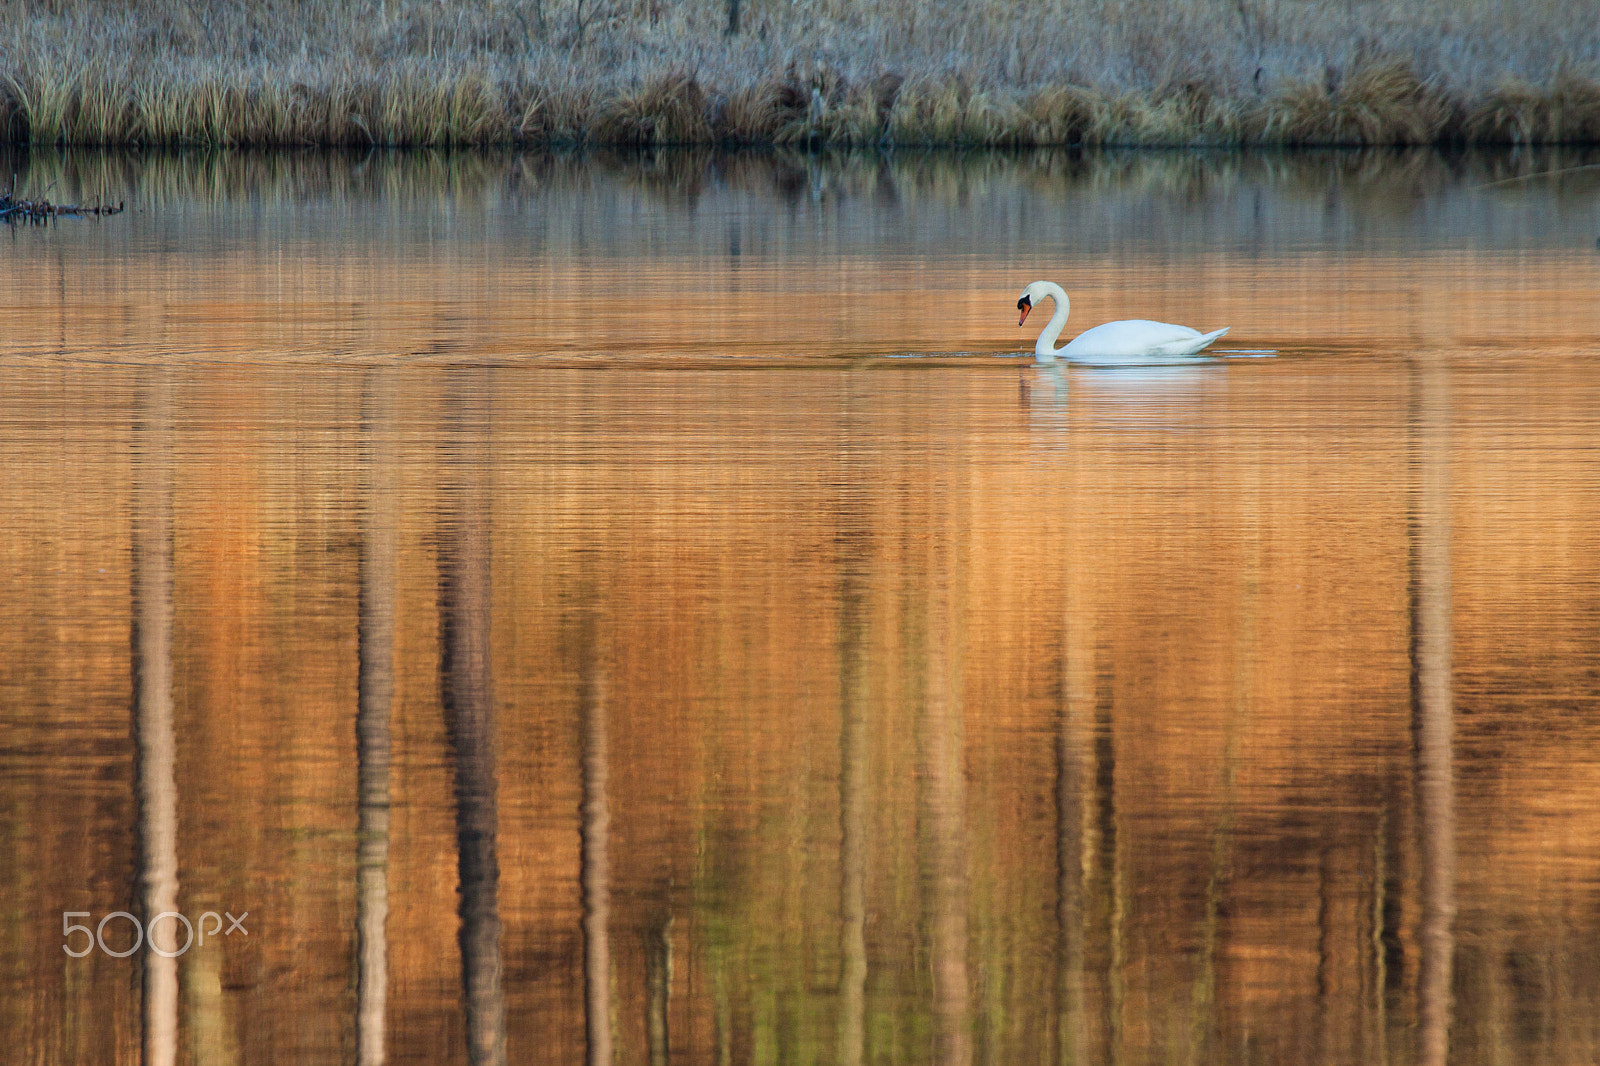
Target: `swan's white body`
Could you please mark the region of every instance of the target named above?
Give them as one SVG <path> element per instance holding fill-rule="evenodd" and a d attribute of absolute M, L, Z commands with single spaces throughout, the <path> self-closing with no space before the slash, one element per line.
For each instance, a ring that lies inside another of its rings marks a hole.
<path fill-rule="evenodd" d="M 1227 332 L 1229 327 L 1205 334 L 1189 327 L 1146 320 L 1123 320 L 1092 327 L 1059 349 L 1054 346 L 1067 321 L 1070 311 L 1069 299 L 1062 287 L 1050 282 L 1038 281 L 1027 286 L 1018 302 L 1023 322 L 1032 306 L 1047 297 L 1055 302 L 1054 313 L 1036 341 L 1034 352 L 1037 362 L 1054 362 L 1059 358 L 1074 362 L 1101 365 L 1146 364 L 1189 360 Z"/>

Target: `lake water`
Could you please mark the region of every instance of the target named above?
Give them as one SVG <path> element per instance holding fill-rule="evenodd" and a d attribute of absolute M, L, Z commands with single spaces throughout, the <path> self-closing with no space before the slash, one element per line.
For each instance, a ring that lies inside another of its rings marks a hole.
<path fill-rule="evenodd" d="M 1589 1063 L 1600 1055 L 1600 176 L 1596 152 L 1451 158 L 1428 153 L 787 156 L 108 155 L 35 153 L 5 159 L 23 194 L 128 202 L 123 216 L 0 230 L 0 429 L 7 484 L 0 517 L 0 1028 L 14 1062 L 1119 1063 Z M 1131 316 L 1233 329 L 1218 347 L 1278 353 L 1168 370 L 1038 369 L 1014 301 L 1038 277 L 1073 293 L 1073 329 Z"/>

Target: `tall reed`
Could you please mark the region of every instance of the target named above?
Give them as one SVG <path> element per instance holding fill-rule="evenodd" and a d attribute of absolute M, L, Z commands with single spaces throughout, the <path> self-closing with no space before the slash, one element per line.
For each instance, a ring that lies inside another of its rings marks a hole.
<path fill-rule="evenodd" d="M 747 143 L 869 145 L 1593 143 L 1600 140 L 1600 23 L 1589 4 L 1558 0 L 1038 0 L 1031 6 L 988 0 L 309 0 L 0 0 L 0 139 L 16 142 L 149 145 L 398 145 Z"/>

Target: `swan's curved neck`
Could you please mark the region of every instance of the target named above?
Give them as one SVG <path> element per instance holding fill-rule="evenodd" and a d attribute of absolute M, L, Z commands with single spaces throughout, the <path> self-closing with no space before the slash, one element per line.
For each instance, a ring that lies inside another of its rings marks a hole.
<path fill-rule="evenodd" d="M 1038 337 L 1034 349 L 1035 357 L 1043 361 L 1053 361 L 1058 350 L 1054 344 L 1064 328 L 1069 316 L 1070 308 L 1069 298 L 1063 289 L 1052 283 L 1048 283 L 1043 286 L 1045 294 L 1054 300 L 1054 313 Z"/>

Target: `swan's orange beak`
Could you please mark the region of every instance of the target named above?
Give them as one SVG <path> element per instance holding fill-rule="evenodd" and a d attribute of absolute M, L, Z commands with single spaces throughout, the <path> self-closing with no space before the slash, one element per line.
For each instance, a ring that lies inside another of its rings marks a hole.
<path fill-rule="evenodd" d="M 1027 303 L 1022 303 L 1020 307 L 1019 327 L 1023 325 L 1031 310 L 1031 304 Z"/>

